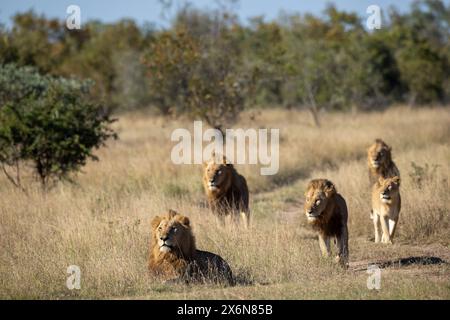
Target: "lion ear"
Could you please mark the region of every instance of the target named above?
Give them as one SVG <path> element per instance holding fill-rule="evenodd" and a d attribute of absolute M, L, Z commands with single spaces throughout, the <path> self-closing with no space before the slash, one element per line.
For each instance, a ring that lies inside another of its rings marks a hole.
<path fill-rule="evenodd" d="M 400 186 L 400 177 L 399 176 L 395 176 L 394 178 L 393 176 L 393 182 L 399 186 Z"/>
<path fill-rule="evenodd" d="M 326 193 L 331 195 L 331 194 L 336 192 L 336 189 L 334 185 L 331 181 L 327 180 L 325 184 L 325 191 Z"/>
<path fill-rule="evenodd" d="M 156 229 L 159 225 L 162 219 L 160 216 L 156 216 L 156 218 L 155 216 L 151 222 L 151 225 L 152 229 Z"/>
<path fill-rule="evenodd" d="M 186 226 L 189 227 L 190 225 L 190 219 L 188 218 L 189 217 L 183 216 L 181 220 L 181 223 Z"/>

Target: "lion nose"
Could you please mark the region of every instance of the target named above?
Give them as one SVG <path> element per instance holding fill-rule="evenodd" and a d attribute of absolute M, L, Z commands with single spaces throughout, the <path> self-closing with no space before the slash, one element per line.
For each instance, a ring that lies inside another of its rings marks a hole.
<path fill-rule="evenodd" d="M 166 236 L 162 236 L 161 235 L 160 240 L 165 241 L 169 238 Z"/>
<path fill-rule="evenodd" d="M 308 209 L 307 212 L 309 214 L 311 214 L 313 212 L 312 209 Z"/>

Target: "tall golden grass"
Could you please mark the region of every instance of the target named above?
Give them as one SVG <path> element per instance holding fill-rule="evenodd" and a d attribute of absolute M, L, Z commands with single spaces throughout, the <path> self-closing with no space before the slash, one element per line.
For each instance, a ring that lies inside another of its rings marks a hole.
<path fill-rule="evenodd" d="M 169 121 L 165 118 L 138 114 L 123 115 L 115 125 L 120 138 L 97 152 L 100 162 L 90 162 L 75 179 L 76 184 L 62 183 L 44 193 L 29 175 L 24 178 L 28 188 L 28 196 L 11 186 L 4 177 L 0 177 L 0 298 L 147 298 L 154 299 L 177 298 L 294 298 L 450 298 L 450 269 L 447 265 L 410 267 L 383 271 L 382 289 L 375 292 L 366 288 L 367 274 L 354 268 L 344 271 L 328 260 L 320 257 L 316 238 L 306 224 L 302 211 L 303 191 L 309 179 L 323 177 L 331 179 L 349 206 L 350 265 L 366 264 L 372 261 L 416 255 L 433 255 L 450 258 L 450 113 L 448 108 L 418 109 L 396 107 L 380 113 L 321 114 L 322 128 L 313 127 L 308 112 L 273 109 L 264 110 L 256 114 L 244 113 L 236 127 L 247 128 L 280 128 L 280 172 L 274 176 L 260 176 L 258 166 L 244 165 L 236 167 L 247 178 L 251 194 L 252 223 L 249 230 L 220 225 L 204 206 L 204 197 L 201 183 L 202 165 L 174 165 L 170 159 L 171 148 L 170 135 L 175 128 L 192 128 L 192 122 L 182 119 Z M 170 286 L 152 281 L 146 271 L 151 217 L 172 208 L 191 217 L 199 248 L 218 253 L 228 261 L 237 277 L 248 283 L 229 288 L 214 286 Z M 397 241 L 393 246 L 376 245 L 369 240 L 374 236 L 370 219 L 370 192 L 366 162 L 366 150 L 375 138 L 382 138 L 393 147 L 393 158 L 400 170 L 402 203 Z M 81 269 L 81 290 L 69 290 L 66 286 L 68 265 L 78 265 Z"/>

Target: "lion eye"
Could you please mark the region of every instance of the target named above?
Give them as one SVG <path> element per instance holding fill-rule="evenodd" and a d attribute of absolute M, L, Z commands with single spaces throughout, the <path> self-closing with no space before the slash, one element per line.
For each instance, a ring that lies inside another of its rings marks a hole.
<path fill-rule="evenodd" d="M 177 228 L 174 228 L 172 229 L 175 234 L 177 232 Z"/>
<path fill-rule="evenodd" d="M 162 227 L 158 227 L 158 230 L 161 231 L 162 229 Z"/>
<path fill-rule="evenodd" d="M 320 200 L 316 200 L 315 204 L 318 205 L 319 205 L 321 201 Z"/>
<path fill-rule="evenodd" d="M 222 173 L 222 171 L 220 170 L 216 173 L 219 175 L 223 174 Z"/>

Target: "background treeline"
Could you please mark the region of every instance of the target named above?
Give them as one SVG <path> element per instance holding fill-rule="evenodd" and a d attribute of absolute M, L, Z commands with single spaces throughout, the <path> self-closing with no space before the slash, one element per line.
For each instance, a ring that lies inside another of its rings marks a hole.
<path fill-rule="evenodd" d="M 321 109 L 345 110 L 382 108 L 393 103 L 406 103 L 411 105 L 446 104 L 450 96 L 449 70 L 450 66 L 450 5 L 438 0 L 416 1 L 405 14 L 392 9 L 383 12 L 382 29 L 369 32 L 365 26 L 367 16 L 362 13 L 343 12 L 330 5 L 321 16 L 282 13 L 276 21 L 267 22 L 261 17 L 256 17 L 243 24 L 232 11 L 220 7 L 216 10 L 205 11 L 186 5 L 174 15 L 168 28 L 158 29 L 151 25 L 139 26 L 132 20 L 122 20 L 113 24 L 105 24 L 95 21 L 84 23 L 81 30 L 67 30 L 64 22 L 27 12 L 15 15 L 11 28 L 0 27 L 0 64 L 32 65 L 41 73 L 65 77 L 89 78 L 94 81 L 93 96 L 108 107 L 122 110 L 149 108 L 164 114 L 187 113 L 202 117 L 215 127 L 221 127 L 234 120 L 239 111 L 249 106 L 309 107 L 314 113 Z"/>

